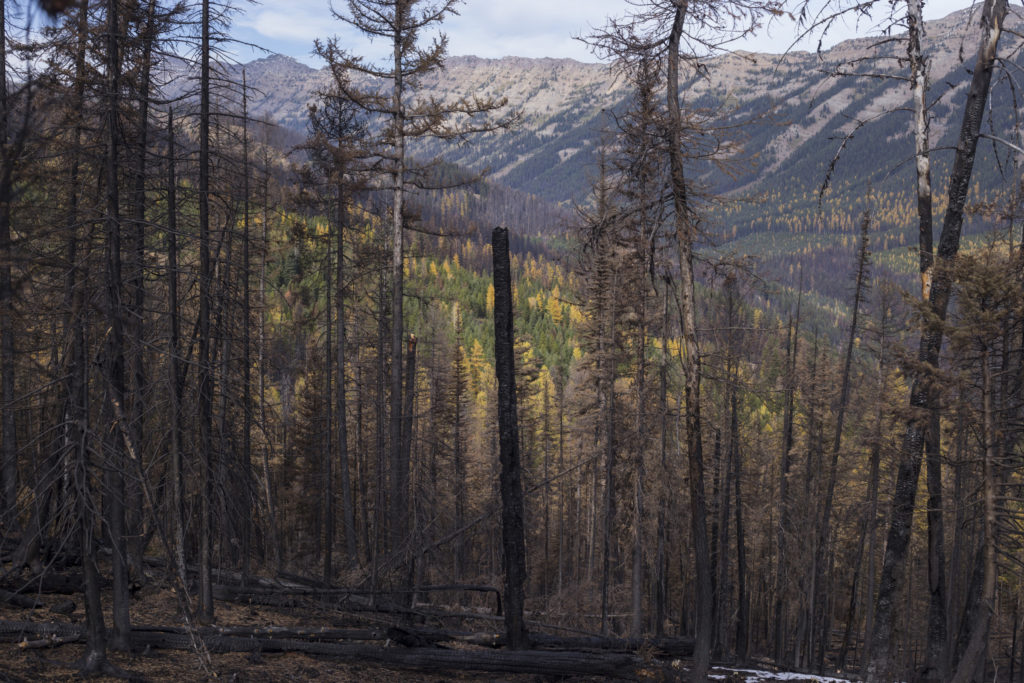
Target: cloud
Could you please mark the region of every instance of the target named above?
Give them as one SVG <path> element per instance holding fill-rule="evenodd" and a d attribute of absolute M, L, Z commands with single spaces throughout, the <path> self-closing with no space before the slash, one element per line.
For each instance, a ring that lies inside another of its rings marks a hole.
<path fill-rule="evenodd" d="M 288 41 L 299 40 L 312 40 L 316 35 L 316 27 L 322 26 L 323 22 L 316 16 L 301 8 L 296 8 L 297 11 L 284 12 L 274 9 L 259 9 L 239 20 L 239 24 L 253 30 L 262 36 L 273 41 L 284 40 Z"/>
<path fill-rule="evenodd" d="M 449 54 L 496 58 L 506 56 L 543 57 L 569 57 L 582 61 L 597 61 L 585 44 L 572 38 L 604 26 L 609 16 L 622 16 L 631 6 L 622 0 L 469 0 L 458 6 L 459 15 L 450 17 L 441 27 L 449 37 Z M 253 7 L 236 18 L 235 26 L 242 39 L 309 62 L 314 39 L 337 35 L 345 48 L 373 60 L 385 59 L 390 51 L 386 41 L 378 40 L 372 43 L 332 16 L 328 0 L 265 0 L 265 5 Z M 730 47 L 756 51 L 777 52 L 789 47 L 794 30 L 788 22 L 776 22 L 770 30 Z M 937 18 L 970 4 L 970 0 L 931 0 L 926 7 L 926 18 Z M 826 46 L 866 30 L 862 27 L 840 27 L 829 36 Z M 798 47 L 813 50 L 817 37 Z M 344 9 L 344 0 L 333 0 L 334 7 Z"/>

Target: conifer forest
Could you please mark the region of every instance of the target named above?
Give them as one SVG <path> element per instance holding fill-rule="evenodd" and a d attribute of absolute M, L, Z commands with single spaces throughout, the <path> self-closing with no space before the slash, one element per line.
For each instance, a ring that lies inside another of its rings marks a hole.
<path fill-rule="evenodd" d="M 924 20 L 924 0 L 633 0 L 579 37 L 594 60 L 450 57 L 445 30 L 464 0 L 333 0 L 330 23 L 307 37 L 315 69 L 276 54 L 242 61 L 235 27 L 254 6 L 242 0 L 3 0 L 0 28 L 0 681 L 65 680 L 77 676 L 147 680 L 803 680 L 1024 682 L 1024 106 L 1024 10 L 1003 0 L 978 0 L 942 20 Z M 737 41 L 776 25 L 778 54 L 747 53 Z M 357 33 L 385 47 L 383 59 L 366 56 L 342 37 Z M 830 35 L 855 24 L 857 36 L 835 43 Z M 819 48 L 789 50 L 799 38 Z"/>

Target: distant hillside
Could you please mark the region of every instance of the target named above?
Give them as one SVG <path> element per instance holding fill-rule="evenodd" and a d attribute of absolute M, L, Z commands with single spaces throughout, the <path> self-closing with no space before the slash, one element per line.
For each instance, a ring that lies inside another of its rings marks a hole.
<path fill-rule="evenodd" d="M 895 58 L 903 56 L 903 44 L 893 41 L 878 49 L 874 38 L 848 40 L 822 53 L 794 52 L 784 56 L 735 52 L 708 61 L 705 74 L 682 85 L 682 93 L 691 106 L 725 105 L 733 110 L 733 119 L 749 118 L 755 122 L 744 130 L 745 149 L 756 161 L 736 178 L 715 178 L 718 190 L 752 189 L 756 182 L 774 179 L 789 187 L 792 176 L 820 181 L 839 144 L 827 142 L 853 130 L 857 124 L 910 101 L 906 83 L 868 78 L 833 78 L 831 74 L 841 66 L 858 73 L 900 73 Z M 445 99 L 471 94 L 503 96 L 524 112 L 524 125 L 518 131 L 481 138 L 443 152 L 448 160 L 472 168 L 490 168 L 495 180 L 553 201 L 581 199 L 588 185 L 588 172 L 601 128 L 610 124 L 602 112 L 622 105 L 628 89 L 608 66 L 561 59 L 451 57 L 443 72 L 424 81 L 423 93 Z M 931 57 L 933 96 L 943 95 L 943 101 L 933 111 L 932 131 L 937 148 L 949 141 L 959 125 L 957 97 L 962 96 L 973 57 L 977 18 L 964 9 L 926 25 L 926 49 Z M 315 90 L 326 83 L 327 71 L 314 69 L 287 57 L 276 55 L 244 64 L 250 85 L 258 92 L 250 109 L 295 130 L 305 129 L 306 106 Z M 855 138 L 872 145 L 884 143 L 894 154 L 909 137 L 904 133 L 906 118 L 896 115 L 864 126 Z M 851 143 L 839 173 L 857 166 L 859 142 Z M 1020 43 L 1019 37 L 1006 33 L 1003 44 Z"/>
<path fill-rule="evenodd" d="M 795 273 L 803 263 L 809 287 L 837 302 L 846 298 L 847 280 L 835 274 L 848 271 L 859 214 L 870 190 L 876 228 L 872 244 L 878 271 L 899 278 L 913 269 L 910 246 L 915 240 L 909 90 L 905 80 L 881 79 L 876 74 L 906 74 L 898 60 L 906 50 L 900 41 L 865 38 L 845 41 L 822 53 L 794 52 L 784 56 L 735 52 L 708 61 L 703 72 L 680 87 L 688 107 L 720 112 L 720 123 L 734 125 L 743 151 L 727 173 L 707 165 L 690 168 L 691 177 L 737 201 L 708 209 L 706 227 L 711 240 L 721 251 L 761 257 L 761 274 L 772 281 L 794 284 Z M 419 145 L 417 154 L 442 154 L 447 161 L 474 170 L 490 169 L 491 181 L 537 199 L 565 206 L 586 200 L 602 129 L 611 126 L 607 112 L 623 106 L 629 92 L 609 66 L 558 59 L 452 57 L 444 71 L 423 81 L 423 94 L 445 99 L 472 94 L 504 96 L 525 115 L 519 130 L 479 137 L 461 146 Z M 935 189 L 939 222 L 944 204 L 944 180 L 960 121 L 960 113 L 976 45 L 978 16 L 965 9 L 926 25 L 926 50 L 930 57 Z M 257 91 L 249 110 L 299 132 L 305 129 L 306 106 L 315 90 L 326 84 L 327 73 L 277 55 L 245 64 L 248 83 Z M 992 144 L 981 146 L 973 198 L 999 202 L 998 190 L 1005 186 Z M 1015 107 L 1005 78 L 993 88 L 994 130 L 1011 131 Z M 1022 66 L 1020 30 L 1004 32 L 1002 54 Z M 841 146 L 843 150 L 831 177 L 831 190 L 819 201 L 820 189 Z M 982 215 L 967 229 L 976 231 L 993 224 Z M 1022 27 L 1019 10 L 1011 10 L 1010 29 Z M 835 77 L 838 70 L 861 75 Z"/>

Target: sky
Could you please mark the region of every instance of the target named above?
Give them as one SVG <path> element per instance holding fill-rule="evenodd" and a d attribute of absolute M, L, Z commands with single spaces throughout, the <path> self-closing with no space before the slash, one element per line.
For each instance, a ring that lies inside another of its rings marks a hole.
<path fill-rule="evenodd" d="M 582 42 L 573 38 L 603 26 L 608 16 L 620 16 L 630 8 L 624 0 L 467 0 L 459 9 L 459 16 L 448 17 L 442 28 L 449 37 L 449 56 L 473 55 L 488 58 L 508 56 L 537 57 L 566 57 L 586 62 L 599 61 Z M 357 54 L 376 59 L 386 55 L 389 47 L 379 40 L 372 44 L 331 15 L 329 0 L 263 0 L 261 4 L 242 5 L 244 12 L 234 17 L 232 33 L 236 38 L 297 59 L 313 66 L 321 65 L 312 54 L 313 39 L 337 36 L 344 47 Z M 783 19 L 735 47 L 749 51 L 779 53 L 789 48 L 794 32 L 792 23 Z M 924 11 L 926 19 L 940 18 L 956 10 L 969 6 L 971 0 L 927 0 Z M 875 35 L 870 22 L 862 22 L 860 28 L 852 24 L 832 30 L 826 46 L 855 35 Z M 261 56 L 243 49 L 237 55 L 242 62 Z M 816 38 L 796 47 L 813 50 L 818 43 Z M 332 0 L 337 8 L 344 9 L 345 0 Z"/>

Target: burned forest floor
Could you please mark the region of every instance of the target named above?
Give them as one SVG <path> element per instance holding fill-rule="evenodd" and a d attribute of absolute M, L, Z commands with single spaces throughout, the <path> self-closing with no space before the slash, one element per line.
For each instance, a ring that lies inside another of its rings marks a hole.
<path fill-rule="evenodd" d="M 370 603 L 366 597 L 296 578 L 283 581 L 258 579 L 244 585 L 220 582 L 215 588 L 216 626 L 185 628 L 177 593 L 166 580 L 155 576 L 134 594 L 131 607 L 133 653 L 107 652 L 111 663 L 135 681 L 358 681 L 365 683 L 404 681 L 511 681 L 686 680 L 693 641 L 677 639 L 633 641 L 602 637 L 567 628 L 531 626 L 534 650 L 514 652 L 502 648 L 502 623 L 491 595 L 445 602 L 459 591 L 436 593 L 429 604 L 418 603 L 412 608 Z M 0 592 L 0 683 L 73 680 L 85 651 L 83 596 L 73 589 L 79 578 L 72 573 L 50 581 L 47 591 L 21 589 L 14 600 L 10 580 Z M 729 681 L 762 681 L 778 679 L 765 671 L 715 668 L 712 678 Z M 785 680 L 827 680 L 787 674 Z M 110 595 L 107 589 L 102 596 L 109 610 Z M 104 617 L 109 630 L 111 618 L 108 610 Z"/>

